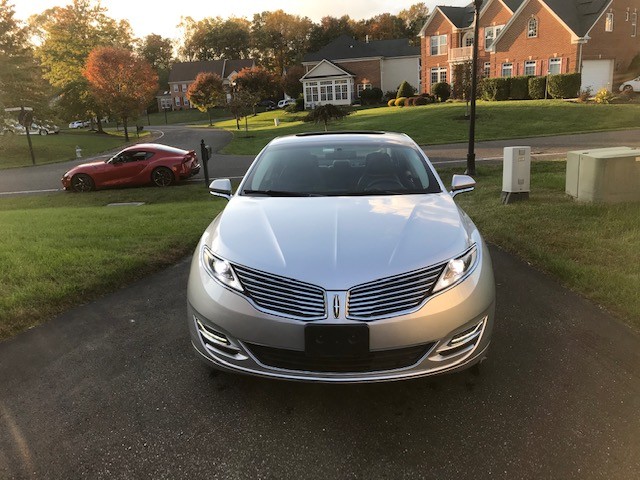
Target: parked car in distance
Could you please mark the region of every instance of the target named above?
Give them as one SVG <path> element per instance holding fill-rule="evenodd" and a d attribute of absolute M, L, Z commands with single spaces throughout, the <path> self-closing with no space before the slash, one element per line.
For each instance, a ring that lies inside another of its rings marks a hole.
<path fill-rule="evenodd" d="M 8 135 L 19 134 L 25 129 L 20 124 L 12 120 L 8 119 L 4 119 L 0 127 L 0 135 Z"/>
<path fill-rule="evenodd" d="M 187 320 L 194 352 L 210 366 L 227 371 L 280 379 L 325 382 L 371 382 L 406 379 L 462 370 L 483 361 L 490 343 L 495 311 L 495 283 L 489 252 L 474 222 L 456 205 L 453 196 L 474 189 L 475 181 L 466 175 L 454 175 L 450 193 L 419 146 L 405 134 L 377 132 L 329 132 L 292 135 L 273 139 L 256 158 L 233 195 L 230 179 L 215 179 L 210 186 L 211 193 L 230 201 L 204 232 L 193 256 L 187 290 Z"/>
<path fill-rule="evenodd" d="M 59 127 L 48 123 L 37 123 L 35 122 L 30 125 L 29 132 L 32 135 L 42 135 L 55 134 L 59 133 Z M 26 135 L 26 130 L 24 126 L 20 125 L 20 129 L 18 133 L 22 135 Z"/>
<path fill-rule="evenodd" d="M 291 98 L 289 99 L 284 99 L 279 101 L 277 105 L 279 109 L 280 108 L 281 109 L 293 104 L 296 104 L 296 100 Z"/>
<path fill-rule="evenodd" d="M 260 100 L 256 105 L 256 106 L 264 108 L 268 111 L 277 109 L 277 105 L 274 101 L 270 100 Z"/>
<path fill-rule="evenodd" d="M 152 184 L 162 187 L 168 186 L 182 179 L 188 178 L 200 172 L 200 165 L 194 150 L 189 151 L 161 144 L 137 144 L 123 150 L 107 160 L 82 164 L 75 167 L 64 174 L 61 180 L 64 189 L 78 192 L 82 192 L 111 187 L 148 185 Z"/>
<path fill-rule="evenodd" d="M 89 126 L 90 124 L 91 123 L 87 121 L 83 121 L 77 120 L 70 123 L 68 128 L 73 129 L 81 128 L 85 128 Z"/>
<path fill-rule="evenodd" d="M 636 92 L 636 93 L 640 92 L 640 76 L 638 77 L 633 79 L 622 83 L 618 89 L 622 92 Z"/>

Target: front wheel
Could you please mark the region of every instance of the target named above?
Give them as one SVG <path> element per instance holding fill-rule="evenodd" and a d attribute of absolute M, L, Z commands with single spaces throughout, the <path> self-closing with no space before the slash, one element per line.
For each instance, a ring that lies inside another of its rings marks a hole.
<path fill-rule="evenodd" d="M 164 167 L 159 167 L 154 169 L 152 173 L 152 180 L 153 184 L 159 187 L 166 187 L 170 185 L 174 182 L 174 175 L 172 171 L 168 168 Z"/>
<path fill-rule="evenodd" d="M 630 85 L 625 85 L 623 89 L 623 91 L 629 93 L 633 92 L 633 87 Z"/>
<path fill-rule="evenodd" d="M 71 187 L 74 192 L 87 192 L 93 190 L 95 186 L 94 182 L 90 176 L 86 174 L 77 174 L 72 177 L 71 182 Z"/>
<path fill-rule="evenodd" d="M 44 129 L 41 129 L 39 132 L 40 135 L 43 136 L 48 135 L 48 131 Z"/>

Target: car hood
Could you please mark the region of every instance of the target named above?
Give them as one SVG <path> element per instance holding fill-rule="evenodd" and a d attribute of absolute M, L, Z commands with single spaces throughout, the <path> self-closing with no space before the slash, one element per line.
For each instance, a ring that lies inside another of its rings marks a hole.
<path fill-rule="evenodd" d="M 91 162 L 78 165 L 69 170 L 65 175 L 71 175 L 76 173 L 80 173 L 99 169 L 103 169 L 106 165 L 104 161 L 94 161 L 96 162 Z"/>
<path fill-rule="evenodd" d="M 441 194 L 350 197 L 320 197 L 284 198 L 235 196 L 205 232 L 203 240 L 214 252 L 233 263 L 318 285 L 328 290 L 344 290 L 368 281 L 413 270 L 442 262 L 458 255 L 471 245 L 475 227 L 469 218 L 458 208 L 448 193 Z"/>

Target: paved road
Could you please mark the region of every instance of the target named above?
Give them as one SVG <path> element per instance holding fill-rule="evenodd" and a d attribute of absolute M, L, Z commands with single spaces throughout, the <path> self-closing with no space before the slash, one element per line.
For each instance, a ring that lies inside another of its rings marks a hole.
<path fill-rule="evenodd" d="M 478 142 L 476 146 L 477 162 L 495 162 L 501 160 L 504 146 L 528 145 L 532 147 L 533 159 L 563 158 L 567 151 L 614 146 L 640 147 L 640 130 L 628 130 L 574 135 Z M 64 173 L 73 166 L 89 160 L 83 159 L 62 163 L 0 171 L 0 196 L 14 194 L 21 192 L 56 191 L 60 189 L 60 179 Z M 147 127 L 162 136 L 155 141 L 187 149 L 195 149 L 199 155 L 201 138 L 216 151 L 223 147 L 231 137 L 230 133 L 222 131 L 174 125 Z M 216 154 L 209 163 L 211 178 L 220 177 L 242 177 L 255 156 L 241 155 L 220 155 Z M 422 147 L 435 166 L 465 164 L 468 145 L 463 143 Z M 203 181 L 203 171 L 193 179 Z M 93 158 L 104 159 L 110 155 L 103 155 Z"/>
<path fill-rule="evenodd" d="M 241 479 L 582 479 L 631 480 L 640 473 L 640 336 L 588 302 L 500 250 L 492 249 L 497 281 L 498 308 L 493 347 L 479 377 L 466 372 L 444 377 L 374 385 L 326 385 L 285 383 L 209 372 L 192 354 L 186 325 L 185 302 L 188 260 L 90 304 L 72 310 L 51 321 L 0 344 L 0 478 L 180 479 L 184 478 Z"/>

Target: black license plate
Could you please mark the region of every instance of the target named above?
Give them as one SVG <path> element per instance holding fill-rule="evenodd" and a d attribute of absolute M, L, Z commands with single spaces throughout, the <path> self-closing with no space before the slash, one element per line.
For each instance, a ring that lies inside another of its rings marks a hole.
<path fill-rule="evenodd" d="M 308 356 L 325 357 L 343 357 L 358 356 L 369 353 L 369 330 L 368 325 L 307 325 L 305 328 L 305 351 Z"/>

